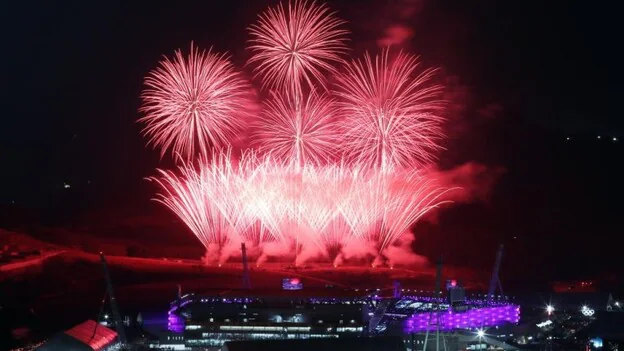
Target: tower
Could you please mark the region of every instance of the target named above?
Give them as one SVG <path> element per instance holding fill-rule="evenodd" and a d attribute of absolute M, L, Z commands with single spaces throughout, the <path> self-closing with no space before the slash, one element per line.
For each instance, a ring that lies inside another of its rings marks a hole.
<path fill-rule="evenodd" d="M 249 271 L 247 255 L 246 251 L 245 242 L 241 243 L 242 256 L 243 268 L 243 289 L 251 289 L 251 284 Z"/>
<path fill-rule="evenodd" d="M 498 250 L 495 263 L 492 274 L 487 297 L 488 301 L 493 300 L 497 284 L 501 294 L 503 294 L 502 285 L 499 278 L 499 272 L 503 254 L 504 246 L 501 244 Z"/>
<path fill-rule="evenodd" d="M 393 296 L 395 299 L 400 299 L 402 294 L 401 291 L 401 285 L 399 281 L 394 281 L 394 285 Z"/>
<path fill-rule="evenodd" d="M 434 312 L 429 314 L 429 321 L 427 325 L 423 347 L 423 351 L 426 351 L 428 342 L 430 327 L 432 324 L 431 320 L 434 314 L 436 319 L 435 323 L 436 329 L 436 351 L 439 351 L 440 347 L 440 324 L 441 320 L 440 311 L 441 289 L 441 285 L 442 273 L 443 261 L 441 256 L 437 264 L 436 274 L 435 289 L 435 293 Z"/>
<path fill-rule="evenodd" d="M 103 254 L 100 251 L 100 258 L 104 273 L 107 288 L 107 292 L 114 320 L 119 342 L 123 345 L 126 344 L 126 338 L 124 326 L 122 322 L 119 310 L 117 304 L 115 296 L 113 290 L 112 282 L 109 271 L 108 267 L 107 262 Z"/>

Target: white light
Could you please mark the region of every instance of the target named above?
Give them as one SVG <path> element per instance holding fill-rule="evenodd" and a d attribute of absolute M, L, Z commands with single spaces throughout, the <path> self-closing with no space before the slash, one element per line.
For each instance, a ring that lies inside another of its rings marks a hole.
<path fill-rule="evenodd" d="M 570 141 L 568 140 L 572 139 L 570 137 L 566 137 L 566 140 Z"/>
<path fill-rule="evenodd" d="M 620 305 L 618 301 L 616 301 L 615 304 L 615 306 L 619 307 Z"/>
<path fill-rule="evenodd" d="M 64 188 L 67 189 L 71 187 L 69 184 L 65 183 L 64 184 Z"/>
<path fill-rule="evenodd" d="M 601 139 L 601 136 L 599 135 L 598 134 L 597 139 Z"/>
<path fill-rule="evenodd" d="M 594 315 L 595 311 L 587 306 L 588 305 L 583 305 L 581 309 L 581 313 L 586 316 L 589 317 Z"/>
<path fill-rule="evenodd" d="M 477 336 L 481 338 L 482 337 L 486 334 L 485 333 L 483 329 L 479 329 L 477 332 Z"/>
<path fill-rule="evenodd" d="M 553 311 L 554 313 L 554 307 L 551 305 L 547 305 L 546 310 L 550 315 Z"/>
<path fill-rule="evenodd" d="M 104 316 L 104 319 L 108 319 L 109 317 L 108 313 L 107 315 L 106 313 Z"/>
<path fill-rule="evenodd" d="M 551 320 L 547 320 L 547 321 L 540 323 L 536 324 L 537 327 L 542 328 L 543 328 L 547 326 L 552 324 L 552 321 Z"/>
<path fill-rule="evenodd" d="M 618 140 L 618 138 L 617 137 L 613 137 L 612 141 L 613 140 L 615 142 L 619 141 Z"/>

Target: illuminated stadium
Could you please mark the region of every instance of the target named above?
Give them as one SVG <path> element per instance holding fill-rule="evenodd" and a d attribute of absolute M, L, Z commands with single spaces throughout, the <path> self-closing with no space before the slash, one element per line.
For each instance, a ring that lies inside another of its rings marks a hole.
<path fill-rule="evenodd" d="M 427 332 L 458 332 L 472 335 L 486 328 L 518 323 L 521 309 L 504 297 L 483 295 L 465 298 L 462 287 L 448 283 L 446 292 L 435 298 L 435 293 L 402 289 L 397 285 L 393 291 L 382 290 L 348 289 L 327 288 L 323 289 L 303 289 L 301 282 L 295 290 L 285 283 L 282 290 L 232 290 L 219 293 L 202 295 L 188 294 L 171 303 L 169 314 L 168 327 L 176 343 L 185 347 L 212 347 L 218 350 L 226 341 L 255 340 L 305 339 L 383 336 L 400 336 L 407 341 L 411 338 L 422 340 Z M 160 344 L 160 348 L 172 344 L 168 342 Z"/>
<path fill-rule="evenodd" d="M 370 298 L 353 290 L 348 291 L 324 290 L 229 291 L 218 294 L 204 295 L 187 294 L 172 302 L 168 319 L 168 329 L 179 336 L 187 347 L 221 347 L 225 342 L 235 340 L 299 339 L 320 338 L 337 338 L 347 336 L 362 336 L 366 331 L 371 303 Z"/>

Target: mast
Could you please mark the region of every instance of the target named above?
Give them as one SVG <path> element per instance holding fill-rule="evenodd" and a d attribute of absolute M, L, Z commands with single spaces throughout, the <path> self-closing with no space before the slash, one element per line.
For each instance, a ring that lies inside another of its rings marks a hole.
<path fill-rule="evenodd" d="M 502 286 L 499 277 L 499 272 L 500 266 L 502 259 L 504 247 L 501 243 L 498 250 L 495 263 L 492 274 L 487 297 L 488 301 L 492 301 L 494 296 L 495 291 L 498 284 L 498 286 L 502 295 Z"/>
<path fill-rule="evenodd" d="M 118 308 L 116 299 L 113 290 L 112 282 L 109 271 L 108 267 L 107 262 L 102 252 L 100 252 L 100 258 L 103 269 L 107 287 L 107 292 L 109 299 L 117 333 L 119 342 L 123 345 L 125 345 L 127 341 L 125 333 L 124 326 L 122 322 L 120 313 Z"/>

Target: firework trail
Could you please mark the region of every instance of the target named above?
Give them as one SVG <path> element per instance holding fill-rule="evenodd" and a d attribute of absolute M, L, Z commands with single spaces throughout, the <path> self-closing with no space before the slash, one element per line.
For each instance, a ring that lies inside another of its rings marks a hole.
<path fill-rule="evenodd" d="M 288 3 L 287 8 L 280 3 L 274 8 L 270 8 L 260 15 L 256 24 L 249 26 L 251 37 L 249 49 L 254 53 L 247 63 L 255 65 L 254 71 L 256 76 L 262 77 L 262 86 L 266 88 L 293 89 L 296 95 L 300 95 L 305 83 L 309 89 L 315 90 L 318 84 L 324 87 L 324 79 L 323 72 L 337 72 L 332 63 L 343 63 L 342 55 L 347 51 L 345 35 L 349 32 L 339 28 L 344 22 L 335 16 L 326 5 L 304 0 L 295 0 Z"/>
<path fill-rule="evenodd" d="M 345 153 L 358 161 L 383 170 L 387 170 L 397 167 L 413 167 L 430 161 L 434 158 L 432 152 L 440 148 L 438 142 L 442 137 L 441 123 L 443 119 L 440 114 L 442 106 L 440 99 L 442 87 L 431 83 L 435 70 L 425 70 L 419 73 L 420 64 L 417 57 L 401 52 L 394 58 L 389 58 L 389 50 L 385 49 L 381 54 L 373 58 L 367 53 L 362 60 L 354 60 L 345 67 L 344 73 L 338 75 L 336 95 L 340 98 L 340 106 L 345 119 L 343 123 L 344 133 L 344 141 L 343 145 Z"/>
<path fill-rule="evenodd" d="M 271 98 L 266 102 L 264 111 L 255 131 L 261 152 L 273 154 L 272 155 L 286 161 L 293 160 L 299 168 L 305 163 L 320 164 L 326 163 L 335 153 L 335 146 L 337 137 L 335 123 L 337 113 L 332 100 L 324 95 L 319 96 L 315 93 L 310 93 L 307 98 L 298 105 L 295 98 L 288 92 L 277 93 L 273 92 Z"/>
<path fill-rule="evenodd" d="M 143 103 L 140 110 L 145 116 L 138 120 L 146 124 L 142 132 L 148 137 L 150 144 L 161 149 L 161 157 L 169 150 L 177 157 L 188 160 L 197 155 L 204 157 L 212 153 L 211 148 L 223 148 L 229 145 L 229 141 L 242 129 L 245 112 L 249 105 L 249 88 L 246 82 L 234 68 L 225 55 L 202 51 L 191 44 L 190 53 L 186 58 L 179 49 L 172 60 L 166 57 L 155 70 L 149 73 L 145 80 L 145 88 L 142 94 Z"/>

